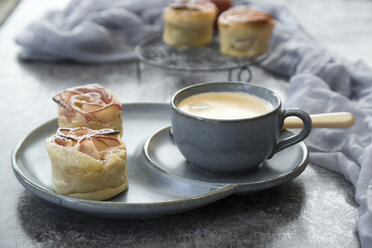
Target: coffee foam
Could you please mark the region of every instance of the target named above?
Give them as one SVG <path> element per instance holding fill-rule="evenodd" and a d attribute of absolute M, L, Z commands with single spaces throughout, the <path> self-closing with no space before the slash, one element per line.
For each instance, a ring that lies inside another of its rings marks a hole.
<path fill-rule="evenodd" d="M 236 92 L 210 92 L 206 93 L 201 93 L 190 96 L 182 100 L 177 107 L 181 110 L 189 114 L 206 118 L 213 119 L 232 120 L 256 117 L 267 113 L 274 109 L 273 108 L 272 104 L 265 100 L 256 96 L 244 93 Z"/>

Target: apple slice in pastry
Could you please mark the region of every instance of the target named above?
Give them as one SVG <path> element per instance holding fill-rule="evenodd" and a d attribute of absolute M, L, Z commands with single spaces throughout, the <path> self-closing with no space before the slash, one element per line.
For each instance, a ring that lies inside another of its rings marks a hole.
<path fill-rule="evenodd" d="M 53 97 L 53 99 L 58 105 L 58 119 L 59 127 L 67 127 L 71 128 L 80 127 L 87 127 L 98 130 L 99 129 L 112 128 L 110 129 L 119 130 L 122 134 L 122 108 L 118 97 L 108 90 L 97 84 L 91 84 L 87 85 L 67 89 Z"/>
<path fill-rule="evenodd" d="M 45 143 L 52 165 L 52 169 L 54 188 L 57 193 L 75 198 L 91 200 L 106 200 L 122 192 L 128 188 L 128 183 L 126 167 L 126 147 L 121 139 L 118 131 L 111 129 L 94 130 L 84 127 L 79 128 L 59 128 L 56 134 L 48 138 Z"/>

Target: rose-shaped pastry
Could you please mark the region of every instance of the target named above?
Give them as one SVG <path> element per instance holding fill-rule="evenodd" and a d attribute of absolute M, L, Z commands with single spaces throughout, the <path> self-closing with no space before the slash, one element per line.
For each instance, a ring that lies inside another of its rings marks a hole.
<path fill-rule="evenodd" d="M 52 165 L 52 169 L 54 188 L 57 193 L 75 198 L 94 200 L 106 200 L 122 192 L 128 188 L 128 183 L 126 167 L 126 148 L 119 135 L 119 131 L 111 129 L 94 130 L 84 127 L 80 128 L 59 128 L 56 134 L 48 138 L 45 143 Z"/>
<path fill-rule="evenodd" d="M 66 127 L 70 128 L 81 127 L 88 127 L 92 129 L 102 129 L 109 128 L 120 131 L 122 135 L 122 108 L 118 97 L 108 90 L 97 84 L 89 84 L 91 85 L 80 86 L 67 89 L 53 97 L 53 99 L 58 105 L 58 121 L 59 127 Z"/>

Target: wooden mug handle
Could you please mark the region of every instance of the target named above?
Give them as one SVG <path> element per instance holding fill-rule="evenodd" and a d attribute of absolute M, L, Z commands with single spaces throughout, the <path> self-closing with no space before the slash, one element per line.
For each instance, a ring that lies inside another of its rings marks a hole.
<path fill-rule="evenodd" d="M 354 116 L 350 113 L 346 112 L 336 112 L 334 113 L 318 114 L 310 115 L 312 122 L 312 128 L 347 128 L 353 126 L 355 120 Z M 299 128 L 303 128 L 303 123 L 299 118 L 295 117 L 289 117 L 287 118 L 286 118 L 283 125 L 283 129 Z"/>

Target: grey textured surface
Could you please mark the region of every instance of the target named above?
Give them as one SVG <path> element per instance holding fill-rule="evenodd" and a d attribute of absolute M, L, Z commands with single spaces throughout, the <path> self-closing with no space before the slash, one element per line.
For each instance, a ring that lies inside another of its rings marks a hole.
<path fill-rule="evenodd" d="M 144 101 L 167 102 L 176 90 L 195 82 L 222 80 L 227 77 L 227 73 L 199 73 L 195 74 L 168 72 L 143 65 L 143 80 L 138 83 L 135 77 L 135 65 L 121 63 L 102 65 L 82 65 L 65 62 L 52 64 L 32 62 L 27 63 L 18 61 L 16 56 L 18 48 L 13 44 L 13 37 L 26 23 L 43 13 L 46 9 L 63 5 L 65 1 L 43 1 L 43 5 L 30 0 L 24 0 L 0 30 L 0 112 L 1 116 L 0 129 L 0 183 L 0 247 L 157 247 L 359 247 L 356 231 L 357 212 L 353 197 L 355 189 L 341 176 L 311 164 L 303 174 L 290 183 L 268 190 L 248 195 L 231 196 L 211 205 L 185 213 L 149 220 L 118 220 L 97 218 L 72 212 L 48 203 L 27 192 L 16 180 L 11 171 L 10 158 L 12 147 L 30 131 L 40 124 L 56 116 L 57 112 L 55 104 L 51 100 L 52 95 L 65 88 L 86 83 L 100 83 L 115 92 L 123 102 Z M 372 51 L 369 44 L 372 37 L 372 26 L 364 24 L 372 22 L 372 2 L 367 0 L 348 1 L 342 0 L 320 1 L 300 1 L 282 0 L 281 3 L 287 3 L 309 32 L 326 47 L 344 57 L 351 59 L 362 59 L 372 65 Z M 285 98 L 286 80 L 269 75 L 257 67 L 253 69 L 253 81 L 277 91 Z"/>

